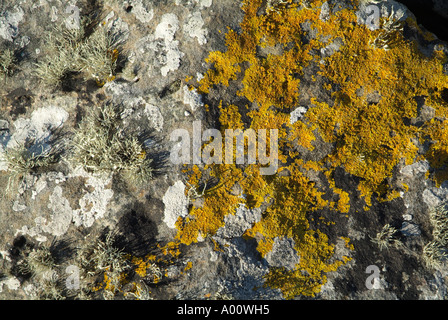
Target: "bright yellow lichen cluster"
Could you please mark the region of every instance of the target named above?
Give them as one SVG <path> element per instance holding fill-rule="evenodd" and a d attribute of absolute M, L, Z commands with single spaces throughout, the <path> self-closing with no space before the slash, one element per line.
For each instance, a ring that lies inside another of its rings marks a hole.
<path fill-rule="evenodd" d="M 429 149 L 425 155 L 431 166 L 434 170 L 434 179 L 438 188 L 442 182 L 448 180 L 448 120 L 446 119 L 443 120 L 439 119 L 432 119 L 428 125 L 428 132 L 431 139 L 433 143 L 430 145 Z"/>
<path fill-rule="evenodd" d="M 425 137 L 426 131 L 408 123 L 411 119 L 417 117 L 417 102 L 414 98 L 418 96 L 426 96 L 426 104 L 435 108 L 437 114 L 445 115 L 447 104 L 441 97 L 442 90 L 448 86 L 448 78 L 443 73 L 443 62 L 447 59 L 442 52 L 436 51 L 430 58 L 420 52 L 415 43 L 406 41 L 399 33 L 389 50 L 377 49 L 370 44 L 378 31 L 371 32 L 364 26 L 356 25 L 356 16 L 350 11 L 334 13 L 329 23 L 333 20 L 335 27 L 330 33 L 333 38 L 343 35 L 344 43 L 339 50 L 324 60 L 320 73 L 338 87 L 330 90 L 334 99 L 334 105 L 325 107 L 321 105 L 310 110 L 305 116 L 320 127 L 320 133 L 326 141 L 336 143 L 335 151 L 325 159 L 330 162 L 332 167 L 343 166 L 347 172 L 361 178 L 359 189 L 369 207 L 371 203 L 371 196 L 375 193 L 381 199 L 389 200 L 399 194 L 389 188 L 385 180 L 391 176 L 395 166 L 403 159 L 407 165 L 413 163 L 417 156 L 418 147 L 415 142 L 420 137 Z M 369 101 L 368 95 L 376 94 L 380 97 L 379 101 Z"/>
<path fill-rule="evenodd" d="M 200 183 L 218 181 L 206 191 L 201 204 L 192 208 L 188 216 L 177 221 L 179 243 L 190 244 L 215 233 L 224 223 L 224 216 L 236 213 L 237 208 L 242 204 L 249 208 L 257 208 L 269 203 L 260 219 L 243 236 L 257 239 L 259 252 L 264 256 L 271 250 L 276 236 L 293 238 L 300 261 L 293 270 L 273 268 L 266 277 L 266 284 L 274 288 L 280 288 L 286 298 L 302 295 L 314 296 L 326 281 L 326 273 L 335 270 L 350 259 L 344 256 L 340 262 L 333 259 L 334 248 L 326 234 L 310 226 L 310 213 L 329 207 L 336 214 L 350 212 L 350 194 L 336 186 L 333 175 L 336 168 L 341 167 L 348 173 L 361 179 L 358 188 L 368 210 L 374 197 L 387 202 L 400 194 L 397 190 L 392 190 L 387 182 L 400 162 L 410 164 L 423 156 L 429 160 L 432 166 L 443 171 L 448 161 L 447 131 L 446 121 L 432 120 L 422 126 L 412 125 L 409 121 L 417 116 L 416 96 L 424 96 L 426 105 L 434 108 L 436 117 L 444 117 L 448 104 L 442 93 L 448 86 L 448 77 L 444 75 L 442 65 L 448 60 L 440 50 L 428 57 L 421 53 L 416 43 L 405 40 L 399 31 L 389 36 L 388 50 L 371 45 L 382 30 L 371 31 L 364 25 L 358 24 L 356 15 L 357 1 L 353 0 L 353 8 L 335 11 L 325 20 L 320 19 L 322 1 L 318 0 L 306 6 L 301 6 L 292 0 L 283 1 L 276 9 L 263 12 L 263 0 L 244 0 L 242 7 L 245 14 L 240 33 L 229 29 L 226 35 L 227 52 L 212 51 L 206 61 L 212 65 L 198 85 L 200 92 L 206 94 L 217 86 L 227 86 L 241 79 L 238 93 L 253 103 L 248 112 L 234 105 L 219 106 L 221 129 L 279 129 L 280 168 L 275 176 L 261 176 L 258 165 L 207 165 L 201 168 L 194 166 L 188 171 L 190 185 L 199 188 Z M 320 71 L 312 77 L 313 81 L 321 80 L 325 84 L 321 90 L 328 90 L 332 101 L 320 101 L 311 97 L 308 110 L 302 118 L 291 124 L 289 112 L 298 106 L 301 76 L 309 65 Z M 319 161 L 306 161 L 300 158 L 299 148 L 304 148 L 313 152 L 317 135 L 334 148 Z M 309 178 L 313 172 L 323 172 L 337 201 L 324 200 L 322 191 Z M 343 44 L 331 56 L 322 58 L 317 52 L 338 39 Z M 419 155 L 416 142 L 429 137 L 434 143 L 426 155 Z M 304 43 L 303 38 L 311 29 L 315 35 Z M 448 177 L 438 172 L 435 177 L 439 183 Z M 250 121 L 242 122 L 242 111 Z M 352 248 L 348 238 L 344 238 L 347 247 Z"/>

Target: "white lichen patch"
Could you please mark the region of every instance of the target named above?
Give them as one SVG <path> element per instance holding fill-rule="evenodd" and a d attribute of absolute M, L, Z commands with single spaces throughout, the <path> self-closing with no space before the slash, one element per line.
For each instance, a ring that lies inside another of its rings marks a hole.
<path fill-rule="evenodd" d="M 179 68 L 181 59 L 185 54 L 179 50 L 179 41 L 175 39 L 175 35 L 179 27 L 179 21 L 177 16 L 172 13 L 167 13 L 162 16 L 159 24 L 156 26 L 154 34 L 145 37 L 141 40 L 142 44 L 139 48 L 144 54 L 147 50 L 153 58 L 155 66 L 150 63 L 148 65 L 150 70 L 153 67 L 160 68 L 160 73 L 165 77 L 170 71 L 174 71 Z"/>
<path fill-rule="evenodd" d="M 92 226 L 95 220 L 102 218 L 106 214 L 108 204 L 113 195 L 113 191 L 109 188 L 111 184 L 112 175 L 91 175 L 81 168 L 77 168 L 74 176 L 87 178 L 86 185 L 87 188 L 93 191 L 86 192 L 79 201 L 80 208 L 73 211 L 73 221 L 76 226 L 81 226 L 88 227 Z"/>
<path fill-rule="evenodd" d="M 6 134 L 0 140 L 0 171 L 8 171 L 8 165 L 4 157 L 4 153 L 5 149 L 14 148 L 19 147 L 30 141 L 34 142 L 36 148 L 30 151 L 40 153 L 46 151 L 50 146 L 48 145 L 52 132 L 62 126 L 68 118 L 69 116 L 68 112 L 63 108 L 52 105 L 40 108 L 32 112 L 31 116 L 28 118 L 18 118 L 12 125 L 14 128 L 12 135 Z"/>
<path fill-rule="evenodd" d="M 158 107 L 154 105 L 146 103 L 144 111 L 149 121 L 151 121 L 153 126 L 155 130 L 160 131 L 162 130 L 164 121 L 163 122 L 163 117 Z"/>
<path fill-rule="evenodd" d="M 18 27 L 20 23 L 24 17 L 24 10 L 20 6 L 16 5 L 13 10 L 9 11 L 8 10 L 0 13 L 0 36 L 5 40 L 9 41 L 13 41 L 19 34 Z"/>
<path fill-rule="evenodd" d="M 152 8 L 150 9 L 146 7 L 147 6 L 142 3 L 142 0 L 129 0 L 124 3 L 124 6 L 127 7 L 132 6 L 132 10 L 131 12 L 135 15 L 136 19 L 143 23 L 148 23 L 153 19 L 154 15 L 154 11 Z"/>
<path fill-rule="evenodd" d="M 130 123 L 136 119 L 141 119 L 142 116 L 145 117 L 150 124 L 150 127 L 160 132 L 163 128 L 164 122 L 164 118 L 160 110 L 155 101 L 148 102 L 140 96 L 136 97 L 132 96 L 129 92 L 124 91 L 115 85 L 108 87 L 112 90 L 117 89 L 121 94 L 111 93 L 115 96 L 120 96 L 119 100 L 123 103 L 125 109 L 121 112 L 120 116 L 123 121 L 123 125 L 127 126 L 132 124 Z"/>
<path fill-rule="evenodd" d="M 19 231 L 18 229 L 16 235 L 19 234 L 28 235 L 34 238 L 38 241 L 43 242 L 47 241 L 49 235 L 56 237 L 64 235 L 67 231 L 72 221 L 72 210 L 68 200 L 63 195 L 63 190 L 60 186 L 56 186 L 49 198 L 48 204 L 47 206 L 49 210 L 49 216 L 40 216 L 34 219 L 34 227 L 23 226 Z"/>
<path fill-rule="evenodd" d="M 412 178 L 420 174 L 424 174 L 430 169 L 430 165 L 428 161 L 427 160 L 423 160 L 414 163 L 410 165 L 405 166 L 400 170 L 400 174 L 404 176 L 406 178 Z"/>
<path fill-rule="evenodd" d="M 178 19 L 176 15 L 172 13 L 166 13 L 161 17 L 161 21 L 157 26 L 154 33 L 155 39 L 163 39 L 166 41 L 173 41 L 176 33 L 179 27 L 179 23 Z"/>
<path fill-rule="evenodd" d="M 34 111 L 29 119 L 25 118 L 20 118 L 14 122 L 15 133 L 11 136 L 6 148 L 15 148 L 18 144 L 22 144 L 26 141 L 35 141 L 43 144 L 48 141 L 53 131 L 62 126 L 69 116 L 68 112 L 63 108 L 55 106 L 49 106 L 40 108 Z"/>
<path fill-rule="evenodd" d="M 261 209 L 257 208 L 252 209 L 248 209 L 244 204 L 240 204 L 235 213 L 225 216 L 224 221 L 224 226 L 218 229 L 216 236 L 225 238 L 240 237 L 243 235 L 245 231 L 251 228 L 253 224 L 261 220 Z"/>
<path fill-rule="evenodd" d="M 185 54 L 179 50 L 179 41 L 175 39 L 175 35 L 179 28 L 179 21 L 177 16 L 172 13 L 167 13 L 162 16 L 160 22 L 156 27 L 154 33 L 140 39 L 136 44 L 135 59 L 146 62 L 148 75 L 151 79 L 159 73 L 166 77 L 170 71 L 175 71 L 180 67 L 181 59 Z"/>
<path fill-rule="evenodd" d="M 191 89 L 186 85 L 183 88 L 183 103 L 186 105 L 190 106 L 190 107 L 193 112 L 197 110 L 200 110 L 204 105 L 202 100 L 202 96 L 198 93 L 196 89 L 189 90 Z"/>
<path fill-rule="evenodd" d="M 45 178 L 44 177 L 40 177 L 36 182 L 34 188 L 34 190 L 32 190 L 32 200 L 35 200 L 37 195 L 39 195 L 47 186 L 47 182 Z"/>
<path fill-rule="evenodd" d="M 211 6 L 213 2 L 213 0 L 194 0 L 199 4 L 201 8 L 207 8 Z"/>
<path fill-rule="evenodd" d="M 448 197 L 448 190 L 447 186 L 442 184 L 443 185 L 439 188 L 435 187 L 430 187 L 424 190 L 422 194 L 422 200 L 427 204 L 430 209 L 434 208 L 440 205 L 445 202 Z"/>
<path fill-rule="evenodd" d="M 161 131 L 163 129 L 164 119 L 161 113 L 159 108 L 155 105 L 147 102 L 141 97 L 131 98 L 124 104 L 128 107 L 124 111 L 122 118 L 125 119 L 126 115 L 130 115 L 136 111 L 134 110 L 143 110 L 143 113 L 151 124 L 151 127 L 157 131 Z"/>
<path fill-rule="evenodd" d="M 169 187 L 164 195 L 162 200 L 165 206 L 164 213 L 164 218 L 163 220 L 169 228 L 175 228 L 175 223 L 179 217 L 186 217 L 188 214 L 188 206 L 189 202 L 187 197 L 185 194 L 185 190 L 186 186 L 182 181 L 178 181 L 174 183 L 174 185 Z"/>
<path fill-rule="evenodd" d="M 26 205 L 20 203 L 19 200 L 16 200 L 13 204 L 12 209 L 14 210 L 12 211 L 19 212 L 23 211 L 27 208 Z"/>
<path fill-rule="evenodd" d="M 307 108 L 301 106 L 297 108 L 290 113 L 290 124 L 293 124 L 303 117 L 303 115 L 307 112 Z"/>
<path fill-rule="evenodd" d="M 271 267 L 285 267 L 286 269 L 293 270 L 300 260 L 299 256 L 294 248 L 295 243 L 293 239 L 284 237 L 276 237 L 271 251 L 266 254 L 265 258 Z"/>
<path fill-rule="evenodd" d="M 149 123 L 150 127 L 160 132 L 163 128 L 164 124 L 164 118 L 158 106 L 157 107 L 158 101 L 150 96 L 147 100 L 140 96 L 140 92 L 134 92 L 129 85 L 117 82 L 110 82 L 105 86 L 109 95 L 113 96 L 114 101 L 122 104 L 124 108 L 120 115 L 121 118 L 125 127 L 131 125 L 131 122 L 145 117 Z"/>
<path fill-rule="evenodd" d="M 45 242 L 50 238 L 62 236 L 66 234 L 72 222 L 77 226 L 89 227 L 93 225 L 94 221 L 103 217 L 107 211 L 108 204 L 113 195 L 113 191 L 109 188 L 111 184 L 111 176 L 94 176 L 88 173 L 81 168 L 76 168 L 73 172 L 67 176 L 51 172 L 43 175 L 31 186 L 32 197 L 31 201 L 41 201 L 37 195 L 43 192 L 51 183 L 56 185 L 49 197 L 46 206 L 48 210 L 38 211 L 39 216 L 34 218 L 33 222 L 23 226 L 17 230 L 16 235 L 20 234 L 29 236 L 40 242 Z M 70 179 L 79 177 L 86 178 L 86 182 L 82 196 L 78 199 L 79 208 L 74 210 L 71 206 L 69 201 L 64 194 L 65 188 L 59 184 L 65 181 L 69 183 Z M 18 211 L 23 211 L 27 209 L 33 211 L 33 203 L 27 207 L 17 200 L 13 206 L 13 210 Z"/>
<path fill-rule="evenodd" d="M 34 238 L 36 241 L 41 242 L 45 242 L 49 239 L 44 235 L 45 231 L 44 230 L 47 220 L 43 217 L 38 217 L 34 219 L 34 226 L 30 227 L 26 225 L 22 227 L 23 228 L 17 230 L 15 236 L 20 235 L 27 235 L 30 237 Z"/>
<path fill-rule="evenodd" d="M 72 209 L 69 202 L 63 195 L 63 190 L 60 186 L 56 186 L 53 191 L 52 195 L 50 196 L 49 201 L 48 207 L 51 213 L 51 219 L 49 223 L 44 227 L 44 231 L 55 236 L 61 236 L 66 233 L 71 223 L 72 219 Z"/>
<path fill-rule="evenodd" d="M 107 94 L 112 96 L 116 99 L 123 98 L 129 99 L 134 93 L 131 88 L 128 84 L 114 81 L 105 84 L 104 87 L 106 91 Z"/>
<path fill-rule="evenodd" d="M 54 182 L 55 184 L 59 184 L 66 181 L 67 179 L 67 177 L 61 172 L 50 172 L 46 174 L 47 180 L 50 182 Z M 36 188 L 37 190 L 37 185 Z"/>
<path fill-rule="evenodd" d="M 327 21 L 329 19 L 330 15 L 330 7 L 328 3 L 329 2 L 324 2 L 321 7 L 321 10 L 319 18 L 320 19 L 324 21 Z"/>
<path fill-rule="evenodd" d="M 202 9 L 203 8 L 207 8 L 211 6 L 213 2 L 213 0 L 175 0 L 175 4 L 178 5 L 186 6 L 197 5 Z"/>
<path fill-rule="evenodd" d="M 0 293 L 4 291 L 4 287 L 6 286 L 9 290 L 16 290 L 20 288 L 20 282 L 17 278 L 13 277 L 9 277 L 9 278 L 2 280 L 0 280 Z"/>
<path fill-rule="evenodd" d="M 191 38 L 196 38 L 199 44 L 203 45 L 207 43 L 207 41 L 206 37 L 208 33 L 207 29 L 203 29 L 204 23 L 201 13 L 199 11 L 189 15 L 188 21 L 186 25 L 184 25 L 184 32 L 188 34 Z"/>

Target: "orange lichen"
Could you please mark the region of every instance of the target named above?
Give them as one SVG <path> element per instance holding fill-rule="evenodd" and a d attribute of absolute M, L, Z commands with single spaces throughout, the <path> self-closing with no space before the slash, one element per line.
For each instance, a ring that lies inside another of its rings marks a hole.
<path fill-rule="evenodd" d="M 300 261 L 293 270 L 273 268 L 266 277 L 266 285 L 281 289 L 287 299 L 299 295 L 315 295 L 326 281 L 325 273 L 335 270 L 350 259 L 346 257 L 333 262 L 334 245 L 330 244 L 327 235 L 310 226 L 310 215 L 324 208 L 346 214 L 350 211 L 350 191 L 337 188 L 334 179 L 335 168 L 343 168 L 345 172 L 359 178 L 358 190 L 365 202 L 365 210 L 370 209 L 374 197 L 381 201 L 389 201 L 399 196 L 399 192 L 389 187 L 388 181 L 399 163 L 411 164 L 421 157 L 416 141 L 429 137 L 435 141 L 426 155 L 432 166 L 441 170 L 435 175 L 439 184 L 448 178 L 446 167 L 448 156 L 446 120 L 437 123 L 433 120 L 423 126 L 412 125 L 410 120 L 418 116 L 416 96 L 425 96 L 425 104 L 435 109 L 435 117 L 445 117 L 448 105 L 447 100 L 448 77 L 443 74 L 443 64 L 448 60 L 443 52 L 435 50 L 431 57 L 422 54 L 416 44 L 405 39 L 398 30 L 387 36 L 388 50 L 373 45 L 378 37 L 384 36 L 384 30 L 369 30 L 365 25 L 359 24 L 354 10 L 348 8 L 335 11 L 325 20 L 319 19 L 321 1 L 314 1 L 307 7 L 300 7 L 289 0 L 261 14 L 262 0 L 244 1 L 242 7 L 245 15 L 239 32 L 229 29 L 226 35 L 227 52 L 212 51 L 206 60 L 211 66 L 199 83 L 199 92 L 206 94 L 219 86 L 227 87 L 239 80 L 237 94 L 244 97 L 252 104 L 243 121 L 241 106 L 219 104 L 218 108 L 222 133 L 227 129 L 278 129 L 280 167 L 276 176 L 261 176 L 259 164 L 241 165 L 218 165 L 192 166 L 188 183 L 198 189 L 199 184 L 214 181 L 205 191 L 201 205 L 191 209 L 188 216 L 177 221 L 178 232 L 176 238 L 181 243 L 190 244 L 215 233 L 223 226 L 225 215 L 234 214 L 241 203 L 251 210 L 268 204 L 260 220 L 245 232 L 243 236 L 258 239 L 257 250 L 264 256 L 272 249 L 276 236 L 293 238 Z M 291 125 L 289 112 L 298 106 L 300 96 L 301 78 L 309 65 L 320 71 L 312 76 L 312 82 L 320 82 L 331 97 L 331 101 L 321 101 L 311 97 L 307 112 Z M 301 148 L 313 153 L 318 137 L 332 147 L 328 154 L 315 161 L 299 160 Z M 322 199 L 323 192 L 309 178 L 313 172 L 323 172 L 337 202 Z M 315 54 L 337 39 L 343 42 L 332 55 L 323 58 Z M 303 41 L 309 30 L 314 30 L 314 38 Z M 348 238 L 343 238 L 350 249 Z"/>
<path fill-rule="evenodd" d="M 434 170 L 434 179 L 438 187 L 440 186 L 442 182 L 448 180 L 448 120 L 446 119 L 442 121 L 433 119 L 430 122 L 428 129 L 429 136 L 430 136 L 433 143 L 430 145 L 429 149 L 426 154 L 426 158 L 427 158 L 431 166 Z"/>
<path fill-rule="evenodd" d="M 108 291 L 114 294 L 117 292 L 122 292 L 122 286 L 129 282 L 128 278 L 127 280 L 128 275 L 126 273 L 114 274 L 108 269 L 107 268 L 103 274 L 103 281 L 95 286 L 93 287 L 92 291 L 99 291 L 101 290 Z"/>
<path fill-rule="evenodd" d="M 141 277 L 142 278 L 146 277 L 147 275 L 148 268 L 156 261 L 156 256 L 151 254 L 144 257 L 145 258 L 140 257 L 136 257 L 134 256 L 130 258 L 131 263 L 135 266 L 135 273 Z"/>
<path fill-rule="evenodd" d="M 300 254 L 300 261 L 294 270 L 290 271 L 283 268 L 272 268 L 266 278 L 266 283 L 269 287 L 281 289 L 285 297 L 289 299 L 299 295 L 312 296 L 320 292 L 322 285 L 326 283 L 327 278 L 325 273 L 334 271 L 350 259 L 346 257 L 342 260 L 331 263 L 327 262 L 333 255 L 334 247 L 328 245 L 328 239 L 326 235 L 318 231 L 312 234 L 305 233 L 301 242 L 296 248 Z"/>
<path fill-rule="evenodd" d="M 339 50 L 325 60 L 321 74 L 338 85 L 338 90 L 331 92 L 335 100 L 332 108 L 326 108 L 321 105 L 311 109 L 306 116 L 319 124 L 322 136 L 328 141 L 337 143 L 338 148 L 328 158 L 333 167 L 343 166 L 347 172 L 362 178 L 359 188 L 369 207 L 373 193 L 388 200 L 395 196 L 384 183 L 385 179 L 391 176 L 393 169 L 402 158 L 407 164 L 411 164 L 417 155 L 418 147 L 410 140 L 419 134 L 418 128 L 407 124 L 403 119 L 410 119 L 417 116 L 417 103 L 414 96 L 426 96 L 429 104 L 445 110 L 447 104 L 440 99 L 440 94 L 447 85 L 447 76 L 443 74 L 442 63 L 446 57 L 438 51 L 431 57 L 425 57 L 414 44 L 405 40 L 399 34 L 389 50 L 377 49 L 370 44 L 377 32 L 370 32 L 365 26 L 355 25 L 357 17 L 346 9 L 341 18 L 337 12 L 331 19 L 339 22 L 330 34 L 334 36 L 344 34 L 344 43 Z M 379 101 L 372 102 L 365 98 L 372 94 L 376 94 L 380 97 Z M 336 136 L 333 132 L 338 127 Z"/>
<path fill-rule="evenodd" d="M 241 176 L 241 170 L 230 165 L 223 165 L 221 166 L 211 166 L 209 173 L 211 177 L 219 177 L 220 183 L 213 188 L 213 196 L 205 196 L 203 207 L 193 207 L 190 212 L 189 216 L 185 219 L 179 218 L 175 226 L 182 231 L 177 234 L 176 239 L 183 243 L 188 245 L 198 241 L 198 237 L 204 237 L 209 234 L 214 234 L 218 229 L 224 225 L 224 216 L 235 211 L 239 202 L 238 196 L 233 195 L 228 192 L 227 186 L 232 187 L 238 180 Z M 189 181 L 189 185 L 194 185 L 194 181 L 198 181 L 194 174 L 193 179 Z M 209 189 L 207 193 L 212 193 Z"/>

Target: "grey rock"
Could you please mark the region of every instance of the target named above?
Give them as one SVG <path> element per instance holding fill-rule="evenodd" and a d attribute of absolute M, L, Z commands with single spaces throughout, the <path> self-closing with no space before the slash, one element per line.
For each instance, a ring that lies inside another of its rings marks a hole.
<path fill-rule="evenodd" d="M 0 131 L 5 131 L 9 130 L 9 122 L 5 120 L 0 120 Z"/>
<path fill-rule="evenodd" d="M 253 209 L 247 209 L 244 205 L 240 205 L 237 209 L 235 214 L 230 214 L 225 217 L 225 225 L 218 230 L 216 234 L 217 237 L 228 238 L 237 237 L 241 237 L 246 230 L 250 228 L 253 224 L 261 219 L 261 209 L 257 208 Z"/>
<path fill-rule="evenodd" d="M 404 221 L 406 222 L 403 222 L 400 232 L 405 236 L 419 236 L 421 233 L 420 228 L 415 224 Z"/>
<path fill-rule="evenodd" d="M 298 263 L 300 262 L 300 258 L 297 254 L 296 250 L 294 248 L 294 244 L 295 244 L 293 239 L 285 238 L 281 238 L 275 237 L 274 242 L 272 250 L 267 254 L 265 258 L 269 265 L 273 267 L 284 267 L 289 270 L 293 270 Z"/>
<path fill-rule="evenodd" d="M 434 5 L 433 9 L 439 14 L 444 16 L 444 17 L 448 18 L 448 4 L 446 1 L 442 0 L 433 0 Z"/>
<path fill-rule="evenodd" d="M 18 5 L 17 5 L 12 8 L 8 10 L 1 12 L 0 17 L 0 35 L 3 39 L 8 41 L 12 41 L 18 36 L 19 32 L 18 28 L 23 19 L 25 14 L 23 9 Z"/>
<path fill-rule="evenodd" d="M 34 63 L 42 59 L 47 32 L 68 18 L 65 1 L 27 1 L 17 0 L 0 5 L 0 39 L 18 51 L 20 66 L 1 87 L 0 152 L 0 184 L 6 187 L 8 180 L 3 156 L 4 150 L 25 142 L 37 141 L 32 150 L 51 147 L 55 141 L 66 142 L 89 110 L 107 101 L 122 107 L 121 118 L 125 133 L 136 135 L 159 166 L 153 181 L 141 187 L 128 184 L 117 175 L 101 175 L 72 167 L 64 161 L 70 150 L 65 150 L 61 161 L 51 167 L 28 174 L 0 198 L 0 299 L 26 299 L 37 296 L 40 287 L 32 280 L 23 279 L 15 273 L 18 261 L 26 248 L 53 244 L 58 248 L 67 242 L 75 248 L 105 235 L 106 230 L 116 231 L 127 250 L 142 258 L 159 245 L 172 241 L 177 234 L 176 225 L 180 218 L 196 219 L 189 211 L 190 206 L 202 207 L 207 199 L 189 194 L 182 169 L 166 160 L 172 145 L 169 136 L 173 129 L 191 129 L 191 122 L 200 119 L 207 125 L 216 121 L 213 103 L 222 99 L 239 107 L 247 105 L 247 101 L 220 88 L 206 96 L 191 88 L 191 83 L 200 81 L 209 67 L 204 61 L 211 50 L 225 51 L 224 31 L 227 26 L 239 32 L 243 14 L 238 0 L 154 0 L 105 0 L 101 21 L 110 32 L 117 35 L 123 48 L 119 56 L 117 78 L 101 87 L 74 78 L 75 85 L 58 91 L 42 87 L 31 74 Z M 394 175 L 386 183 L 401 194 L 392 201 L 382 202 L 373 197 L 371 209 L 364 213 L 365 204 L 358 194 L 358 177 L 346 173 L 342 167 L 334 172 L 336 187 L 350 193 L 350 211 L 347 216 L 336 214 L 330 209 L 310 213 L 310 228 L 320 228 L 318 214 L 335 223 L 337 232 L 328 234 L 328 240 L 334 247 L 333 262 L 351 258 L 347 264 L 325 275 L 328 280 L 316 298 L 324 299 L 443 299 L 446 295 L 447 266 L 443 264 L 439 270 L 429 270 L 421 260 L 421 249 L 431 238 L 432 227 L 428 212 L 448 200 L 448 182 L 438 187 L 426 175 L 434 169 L 427 160 L 409 164 L 402 161 L 394 169 Z M 276 237 L 271 251 L 262 257 L 257 249 L 261 234 L 248 238 L 244 233 L 263 217 L 265 208 L 250 208 L 242 205 L 224 217 L 224 225 L 213 235 L 199 235 L 190 246 L 182 246 L 182 255 L 167 262 L 163 281 L 152 287 L 149 297 L 157 299 L 195 299 L 214 298 L 257 299 L 284 299 L 280 290 L 265 287 L 265 277 L 272 268 L 296 269 L 302 261 L 295 248 L 301 244 L 288 237 Z M 299 101 L 288 117 L 291 124 L 303 119 L 312 98 L 332 104 L 330 93 L 322 89 L 323 82 L 312 80 L 319 68 L 303 69 Z M 367 5 L 378 5 L 381 17 L 392 16 L 403 21 L 414 15 L 399 1 L 362 0 L 357 13 L 360 24 L 368 19 Z M 387 222 L 399 226 L 404 246 L 380 251 L 370 240 Z M 304 161 L 322 161 L 326 166 L 326 159 L 335 147 L 335 143 L 325 141 L 316 133 L 313 151 L 296 148 Z M 423 97 L 416 97 L 417 113 L 409 125 L 419 127 L 426 121 L 437 120 L 434 110 Z M 329 188 L 328 179 L 322 173 L 311 170 L 305 174 L 323 193 L 321 198 L 333 202 L 338 198 Z M 324 61 L 344 46 L 344 39 L 324 37 L 321 51 L 313 53 Z M 319 18 L 326 21 L 337 11 L 350 6 L 350 0 L 328 0 L 319 10 Z M 288 46 L 276 45 L 256 48 L 260 58 L 284 53 Z M 356 93 L 369 104 L 381 103 L 381 93 L 358 88 Z M 378 265 L 380 277 L 373 289 L 366 288 L 368 265 Z M 305 43 L 318 37 L 318 30 L 309 21 L 302 23 Z M 436 47 L 447 52 L 446 45 L 419 42 L 421 51 L 430 55 Z M 73 262 L 60 251 L 59 275 L 63 277 L 65 264 Z M 86 13 L 98 1 L 75 1 Z M 433 0 L 434 8 L 443 14 L 447 10 L 445 1 Z M 422 155 L 429 149 L 414 138 L 414 143 Z M 231 193 L 244 197 L 237 183 Z M 348 235 L 354 250 L 341 238 L 341 234 Z M 286 179 L 292 174 L 284 170 L 279 176 Z M 340 127 L 336 124 L 333 132 L 340 134 Z M 205 112 L 205 104 L 209 104 L 211 112 Z M 391 140 L 398 133 L 389 133 Z M 307 270 L 297 270 L 306 276 Z M 191 82 L 184 79 L 193 75 Z"/>

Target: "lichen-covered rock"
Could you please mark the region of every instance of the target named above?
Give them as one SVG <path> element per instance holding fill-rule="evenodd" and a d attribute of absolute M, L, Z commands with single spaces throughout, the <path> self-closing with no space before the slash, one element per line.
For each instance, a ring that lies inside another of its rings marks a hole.
<path fill-rule="evenodd" d="M 0 6 L 0 127 L 0 299 L 305 299 L 442 299 L 446 296 L 448 232 L 448 173 L 448 119 L 448 49 L 442 25 L 438 30 L 420 18 L 421 12 L 404 1 L 344 0 L 312 1 L 212 0 L 164 1 L 132 0 L 76 1 L 45 0 L 39 1 L 10 1 Z M 227 134 L 254 140 L 258 148 L 254 163 L 237 161 L 239 154 L 251 151 L 250 145 L 227 152 Z M 181 164 L 171 162 L 170 152 L 187 145 L 189 162 Z M 424 8 L 438 11 L 436 19 L 446 18 L 446 2 L 434 0 Z M 265 175 L 263 171 L 272 157 L 278 151 L 274 175 Z M 74 163 L 74 152 L 98 145 L 98 150 L 85 150 L 86 158 Z M 79 137 L 87 118 L 97 126 Z M 112 145 L 124 145 L 116 155 L 98 151 L 113 150 Z M 172 132 L 181 132 L 183 140 L 172 140 Z M 120 159 L 120 169 L 110 163 L 111 159 Z M 203 163 L 206 156 L 219 161 Z"/>

